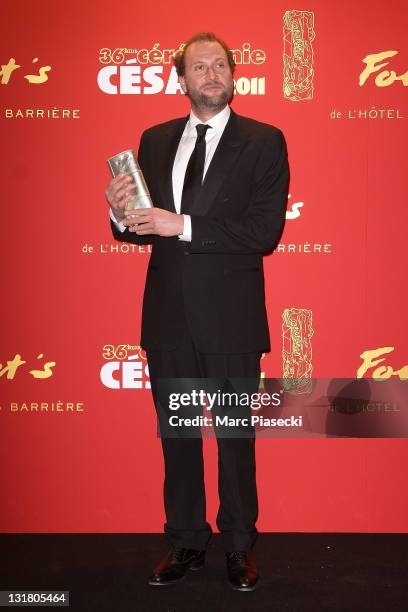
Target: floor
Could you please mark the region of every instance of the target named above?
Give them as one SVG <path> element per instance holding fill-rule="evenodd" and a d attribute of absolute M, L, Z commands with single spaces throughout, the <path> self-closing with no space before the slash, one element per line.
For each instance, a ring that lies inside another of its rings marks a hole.
<path fill-rule="evenodd" d="M 163 535 L 155 534 L 0 534 L 0 590 L 64 590 L 70 592 L 70 609 L 77 611 L 144 611 L 148 612 L 221 611 L 321 611 L 377 611 L 391 612 L 408 611 L 408 534 L 269 534 L 260 534 L 254 551 L 261 576 L 258 588 L 252 592 L 233 591 L 227 583 L 224 556 L 219 535 L 213 536 L 207 555 L 206 567 L 198 572 L 190 572 L 180 584 L 164 587 L 150 587 L 146 577 L 169 548 Z"/>

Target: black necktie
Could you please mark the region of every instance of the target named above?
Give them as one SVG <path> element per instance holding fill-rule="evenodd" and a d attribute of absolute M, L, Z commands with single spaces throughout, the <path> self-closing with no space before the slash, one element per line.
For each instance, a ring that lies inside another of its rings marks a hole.
<path fill-rule="evenodd" d="M 196 125 L 197 137 L 195 146 L 188 163 L 185 175 L 181 203 L 181 213 L 189 213 L 191 210 L 194 202 L 201 188 L 202 183 L 206 151 L 206 142 L 205 137 L 207 129 L 211 127 L 211 126 L 203 124 Z"/>

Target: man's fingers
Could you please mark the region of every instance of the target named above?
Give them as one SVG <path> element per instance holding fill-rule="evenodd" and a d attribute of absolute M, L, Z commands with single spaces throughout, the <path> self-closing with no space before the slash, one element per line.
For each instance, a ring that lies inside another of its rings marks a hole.
<path fill-rule="evenodd" d="M 132 226 L 133 225 L 141 225 L 145 226 L 146 224 L 151 223 L 152 219 L 149 217 L 142 217 L 139 215 L 134 214 L 132 215 L 126 215 L 125 219 L 123 221 L 124 225 Z M 136 211 L 133 212 L 136 213 Z"/>
<path fill-rule="evenodd" d="M 131 188 L 133 181 L 129 175 L 119 175 L 112 179 L 107 188 L 105 192 L 109 200 L 117 198 L 120 192 L 125 192 L 126 190 Z"/>
<path fill-rule="evenodd" d="M 114 186 L 127 183 L 129 184 L 133 182 L 132 178 L 130 175 L 126 174 L 119 174 L 119 175 L 115 177 L 111 180 L 110 185 Z"/>
<path fill-rule="evenodd" d="M 112 186 L 112 193 L 116 196 L 121 193 L 128 191 L 129 193 L 133 192 L 134 194 L 135 190 L 135 185 L 131 182 L 126 181 L 122 181 Z"/>
<path fill-rule="evenodd" d="M 141 209 L 137 209 L 137 212 L 138 216 L 143 217 L 147 216 L 151 217 L 152 214 L 154 214 L 152 209 L 150 208 L 139 208 Z M 128 210 L 126 213 L 127 216 L 134 214 L 134 211 L 132 210 Z"/>
<path fill-rule="evenodd" d="M 142 225 L 144 226 L 137 225 L 134 230 L 138 235 L 142 235 L 149 234 L 153 233 L 153 226 L 151 225 Z"/>
<path fill-rule="evenodd" d="M 123 220 L 123 224 L 128 226 L 129 231 L 142 234 L 149 234 L 154 233 L 154 226 L 153 222 L 141 222 L 136 219 L 127 218 Z"/>
<path fill-rule="evenodd" d="M 113 199 L 117 201 L 124 200 L 128 199 L 131 195 L 127 187 L 128 186 L 125 186 L 116 191 L 113 195 Z"/>

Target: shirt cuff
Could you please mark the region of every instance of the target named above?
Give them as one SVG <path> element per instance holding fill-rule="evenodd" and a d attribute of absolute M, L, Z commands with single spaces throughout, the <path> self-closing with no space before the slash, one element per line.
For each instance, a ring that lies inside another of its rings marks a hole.
<path fill-rule="evenodd" d="M 178 236 L 178 239 L 184 241 L 191 242 L 192 240 L 191 218 L 190 215 L 183 214 L 183 220 L 184 224 L 183 227 L 183 232 L 182 234 Z"/>
<path fill-rule="evenodd" d="M 124 232 L 126 230 L 126 226 L 122 223 L 117 221 L 115 217 L 111 208 L 110 209 L 110 218 L 120 232 Z"/>

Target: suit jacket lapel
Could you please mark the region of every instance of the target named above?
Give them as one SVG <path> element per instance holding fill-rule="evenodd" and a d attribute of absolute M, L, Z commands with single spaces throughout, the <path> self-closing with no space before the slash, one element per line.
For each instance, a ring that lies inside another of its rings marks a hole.
<path fill-rule="evenodd" d="M 200 193 L 193 205 L 191 213 L 196 215 L 203 216 L 207 213 L 213 203 L 216 196 L 228 174 L 231 169 L 236 162 L 246 141 L 246 137 L 240 134 L 237 115 L 231 110 L 231 114 L 206 173 Z"/>
<path fill-rule="evenodd" d="M 172 212 L 176 212 L 174 201 L 172 179 L 172 171 L 175 157 L 179 143 L 189 116 L 179 119 L 167 126 L 161 149 L 160 154 L 157 160 L 159 176 L 162 177 L 159 184 L 160 191 L 163 199 L 163 204 L 166 209 Z"/>

